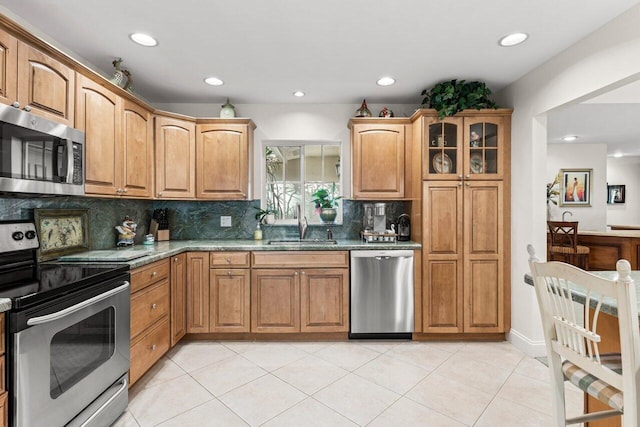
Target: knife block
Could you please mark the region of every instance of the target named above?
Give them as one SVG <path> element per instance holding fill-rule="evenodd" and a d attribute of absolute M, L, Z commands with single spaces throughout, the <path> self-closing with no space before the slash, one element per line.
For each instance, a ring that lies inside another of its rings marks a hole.
<path fill-rule="evenodd" d="M 154 219 L 152 219 L 150 224 L 149 233 L 150 234 L 154 235 L 155 241 L 166 241 L 170 240 L 170 233 L 168 229 L 163 230 L 159 230 L 158 228 L 159 226 L 158 222 Z"/>

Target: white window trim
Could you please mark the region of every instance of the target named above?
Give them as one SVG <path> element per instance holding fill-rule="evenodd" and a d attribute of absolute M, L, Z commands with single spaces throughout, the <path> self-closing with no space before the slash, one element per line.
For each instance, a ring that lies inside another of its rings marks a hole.
<path fill-rule="evenodd" d="M 259 165 L 259 181 L 255 186 L 255 194 L 259 200 L 261 209 L 265 209 L 265 195 L 266 177 L 265 154 L 267 146 L 280 146 L 295 147 L 305 145 L 339 145 L 340 149 L 340 160 L 341 166 L 340 181 L 341 193 L 344 200 L 349 192 L 345 189 L 350 188 L 350 156 L 347 144 L 340 140 L 320 140 L 298 139 L 263 139 L 260 144 L 255 144 L 259 152 L 254 152 L 256 161 L 253 163 Z M 298 225 L 297 220 L 276 220 L 275 225 Z M 336 221 L 335 225 L 342 225 L 344 219 L 340 216 Z M 326 226 L 326 224 L 309 224 L 310 227 L 319 226 Z"/>

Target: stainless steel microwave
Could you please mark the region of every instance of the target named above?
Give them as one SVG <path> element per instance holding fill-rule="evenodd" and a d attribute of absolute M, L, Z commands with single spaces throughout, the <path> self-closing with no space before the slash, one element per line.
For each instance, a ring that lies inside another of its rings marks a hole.
<path fill-rule="evenodd" d="M 84 133 L 78 130 L 35 115 L 11 106 L 0 105 L 0 193 L 23 193 L 73 195 L 84 195 Z"/>

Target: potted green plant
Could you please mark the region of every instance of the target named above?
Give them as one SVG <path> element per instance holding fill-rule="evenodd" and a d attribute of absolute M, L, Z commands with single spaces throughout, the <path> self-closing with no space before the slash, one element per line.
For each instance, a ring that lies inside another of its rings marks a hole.
<path fill-rule="evenodd" d="M 551 203 L 557 206 L 558 204 L 558 200 L 560 195 L 560 191 L 559 187 L 562 174 L 558 173 L 554 179 L 553 183 L 547 183 L 547 220 L 551 220 Z"/>
<path fill-rule="evenodd" d="M 463 110 L 468 109 L 498 108 L 497 104 L 489 98 L 491 91 L 484 82 L 475 81 L 469 82 L 462 80 L 453 79 L 453 80 L 439 83 L 429 90 L 425 89 L 421 94 L 426 97 L 422 100 L 422 105 L 427 108 L 437 109 L 439 120 L 447 116 L 451 116 Z"/>
<path fill-rule="evenodd" d="M 275 215 L 276 211 L 274 210 L 266 209 L 262 209 L 259 207 L 253 207 L 259 211 L 255 214 L 255 219 L 260 223 L 272 224 L 275 223 Z"/>
<path fill-rule="evenodd" d="M 323 223 L 333 223 L 337 215 L 336 207 L 338 206 L 338 200 L 342 198 L 342 196 L 336 196 L 335 192 L 336 188 L 335 183 L 332 183 L 332 188 L 330 192 L 323 188 L 316 190 L 311 196 L 315 198 L 311 202 L 315 204 L 315 207 L 320 209 L 320 212 L 319 216 Z"/>

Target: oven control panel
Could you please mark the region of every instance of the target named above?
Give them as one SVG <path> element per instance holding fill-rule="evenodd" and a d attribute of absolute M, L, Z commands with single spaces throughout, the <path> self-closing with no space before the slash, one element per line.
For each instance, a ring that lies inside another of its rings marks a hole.
<path fill-rule="evenodd" d="M 35 224 L 31 222 L 2 222 L 0 225 L 0 253 L 4 253 L 25 250 L 37 249 L 39 246 Z"/>

